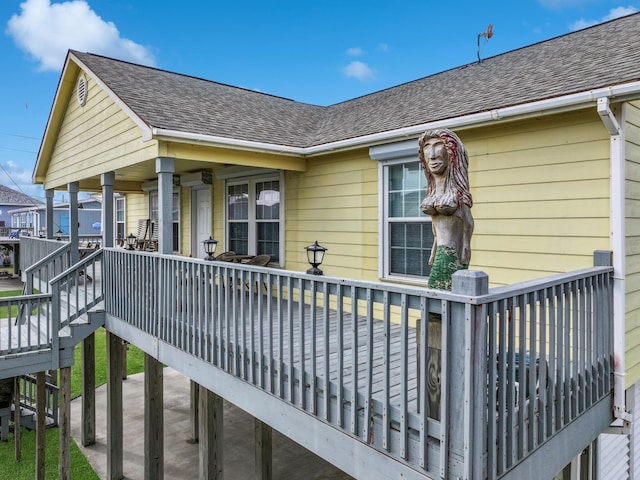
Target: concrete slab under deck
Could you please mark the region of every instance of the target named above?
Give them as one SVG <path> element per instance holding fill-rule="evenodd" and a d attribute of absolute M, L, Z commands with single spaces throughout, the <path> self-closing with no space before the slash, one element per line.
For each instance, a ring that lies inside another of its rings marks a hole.
<path fill-rule="evenodd" d="M 164 473 L 166 479 L 198 479 L 198 445 L 189 443 L 190 432 L 189 415 L 189 379 L 172 369 L 164 368 L 164 416 L 165 454 Z M 254 422 L 252 417 L 230 403 L 225 402 L 224 421 L 224 477 L 231 480 L 249 480 L 254 478 Z M 273 480 L 347 480 L 353 478 L 274 430 L 273 435 Z M 144 385 L 144 373 L 128 377 L 123 383 L 124 407 L 124 473 L 126 479 L 144 479 L 144 412 L 143 407 Z M 71 422 L 71 434 L 101 479 L 105 479 L 107 474 L 106 435 L 106 385 L 98 388 L 96 392 L 96 444 L 88 447 L 81 446 L 81 397 L 72 402 Z"/>

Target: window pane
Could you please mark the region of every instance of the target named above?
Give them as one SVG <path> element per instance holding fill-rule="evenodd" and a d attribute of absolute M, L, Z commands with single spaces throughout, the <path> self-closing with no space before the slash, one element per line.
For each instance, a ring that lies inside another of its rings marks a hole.
<path fill-rule="evenodd" d="M 259 222 L 257 225 L 257 254 L 267 254 L 271 256 L 272 260 L 278 260 L 279 254 L 279 224 L 276 222 Z"/>
<path fill-rule="evenodd" d="M 389 222 L 390 232 L 390 273 L 395 274 L 421 276 L 424 277 L 428 276 L 430 269 L 428 262 L 431 252 L 431 248 L 433 244 L 433 236 L 430 222 Z"/>
<path fill-rule="evenodd" d="M 238 254 L 246 255 L 248 252 L 248 223 L 244 222 L 235 222 L 229 224 L 229 250 L 236 252 Z"/>
<path fill-rule="evenodd" d="M 158 191 L 153 191 L 149 193 L 149 215 L 152 222 L 158 222 Z"/>
<path fill-rule="evenodd" d="M 422 217 L 426 216 L 419 209 L 420 204 L 425 193 L 426 185 L 426 180 L 418 161 L 404 164 L 388 166 L 388 195 L 389 217 Z"/>
<path fill-rule="evenodd" d="M 244 220 L 248 219 L 248 184 L 242 184 L 240 185 L 232 185 L 228 186 L 227 193 L 228 217 L 229 220 Z"/>
<path fill-rule="evenodd" d="M 256 183 L 256 219 L 279 219 L 280 201 L 279 181 L 269 181 Z"/>

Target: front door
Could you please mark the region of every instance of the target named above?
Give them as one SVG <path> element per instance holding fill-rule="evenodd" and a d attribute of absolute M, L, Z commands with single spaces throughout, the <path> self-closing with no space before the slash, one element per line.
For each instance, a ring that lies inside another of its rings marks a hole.
<path fill-rule="evenodd" d="M 192 255 L 197 258 L 205 258 L 206 255 L 204 249 L 203 241 L 209 238 L 212 234 L 211 186 L 192 190 L 192 222 L 191 226 L 192 238 Z"/>

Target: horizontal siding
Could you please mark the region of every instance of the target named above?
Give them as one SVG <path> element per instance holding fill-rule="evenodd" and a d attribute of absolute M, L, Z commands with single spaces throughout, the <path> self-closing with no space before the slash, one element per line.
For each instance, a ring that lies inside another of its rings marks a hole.
<path fill-rule="evenodd" d="M 629 437 L 625 435 L 603 434 L 598 437 L 598 448 L 599 452 L 598 459 L 598 465 L 599 475 L 596 477 L 601 480 L 625 480 L 629 479 Z"/>
<path fill-rule="evenodd" d="M 285 175 L 285 230 L 286 268 L 299 271 L 309 269 L 304 248 L 316 240 L 328 249 L 322 268 L 326 275 L 372 280 L 378 280 L 378 164 L 370 159 L 365 149 L 341 154 L 314 158 L 309 161 L 308 171 L 303 174 L 288 171 Z"/>
<path fill-rule="evenodd" d="M 626 221 L 625 225 L 626 235 L 625 244 L 629 247 L 626 253 L 625 266 L 626 273 L 625 282 L 626 340 L 626 371 L 625 382 L 627 388 L 640 381 L 640 320 L 640 102 L 625 104 L 625 187 L 626 191 L 625 206 Z"/>
<path fill-rule="evenodd" d="M 126 234 L 132 233 L 136 236 L 138 225 L 138 220 L 141 219 L 149 218 L 149 210 L 148 195 L 142 193 L 138 194 L 130 194 L 132 193 L 126 195 Z"/>
<path fill-rule="evenodd" d="M 139 127 L 111 99 L 96 83 L 90 80 L 86 106 L 79 106 L 74 95 L 70 95 L 67 105 L 67 110 L 59 130 L 49 166 L 46 174 L 45 189 L 64 185 L 70 182 L 95 177 L 102 173 L 111 171 L 149 159 L 158 157 L 157 141 L 142 142 Z"/>
<path fill-rule="evenodd" d="M 191 240 L 191 224 L 192 220 L 191 209 L 191 189 L 187 187 L 180 188 L 180 252 L 182 255 L 193 256 Z"/>
<path fill-rule="evenodd" d="M 474 203 L 472 210 L 475 226 L 472 242 L 472 255 L 470 268 L 484 271 L 489 275 L 492 286 L 524 281 L 547 275 L 592 266 L 594 250 L 610 248 L 609 143 L 607 132 L 593 110 L 558 115 L 541 120 L 529 120 L 495 127 L 461 131 L 459 134 L 469 153 L 469 177 Z"/>

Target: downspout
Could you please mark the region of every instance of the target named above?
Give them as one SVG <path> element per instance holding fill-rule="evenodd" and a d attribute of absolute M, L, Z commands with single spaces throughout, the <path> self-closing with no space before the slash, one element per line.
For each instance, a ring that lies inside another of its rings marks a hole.
<path fill-rule="evenodd" d="M 597 111 L 603 123 L 610 135 L 610 159 L 611 163 L 610 200 L 611 219 L 610 219 L 612 258 L 614 270 L 613 275 L 613 307 L 614 323 L 613 327 L 614 349 L 614 392 L 613 413 L 615 418 L 623 420 L 626 425 L 632 419 L 626 410 L 625 389 L 625 278 L 626 274 L 625 263 L 626 256 L 625 241 L 626 234 L 625 227 L 626 214 L 625 209 L 625 163 L 623 131 L 610 107 L 608 96 L 597 99 Z"/>

